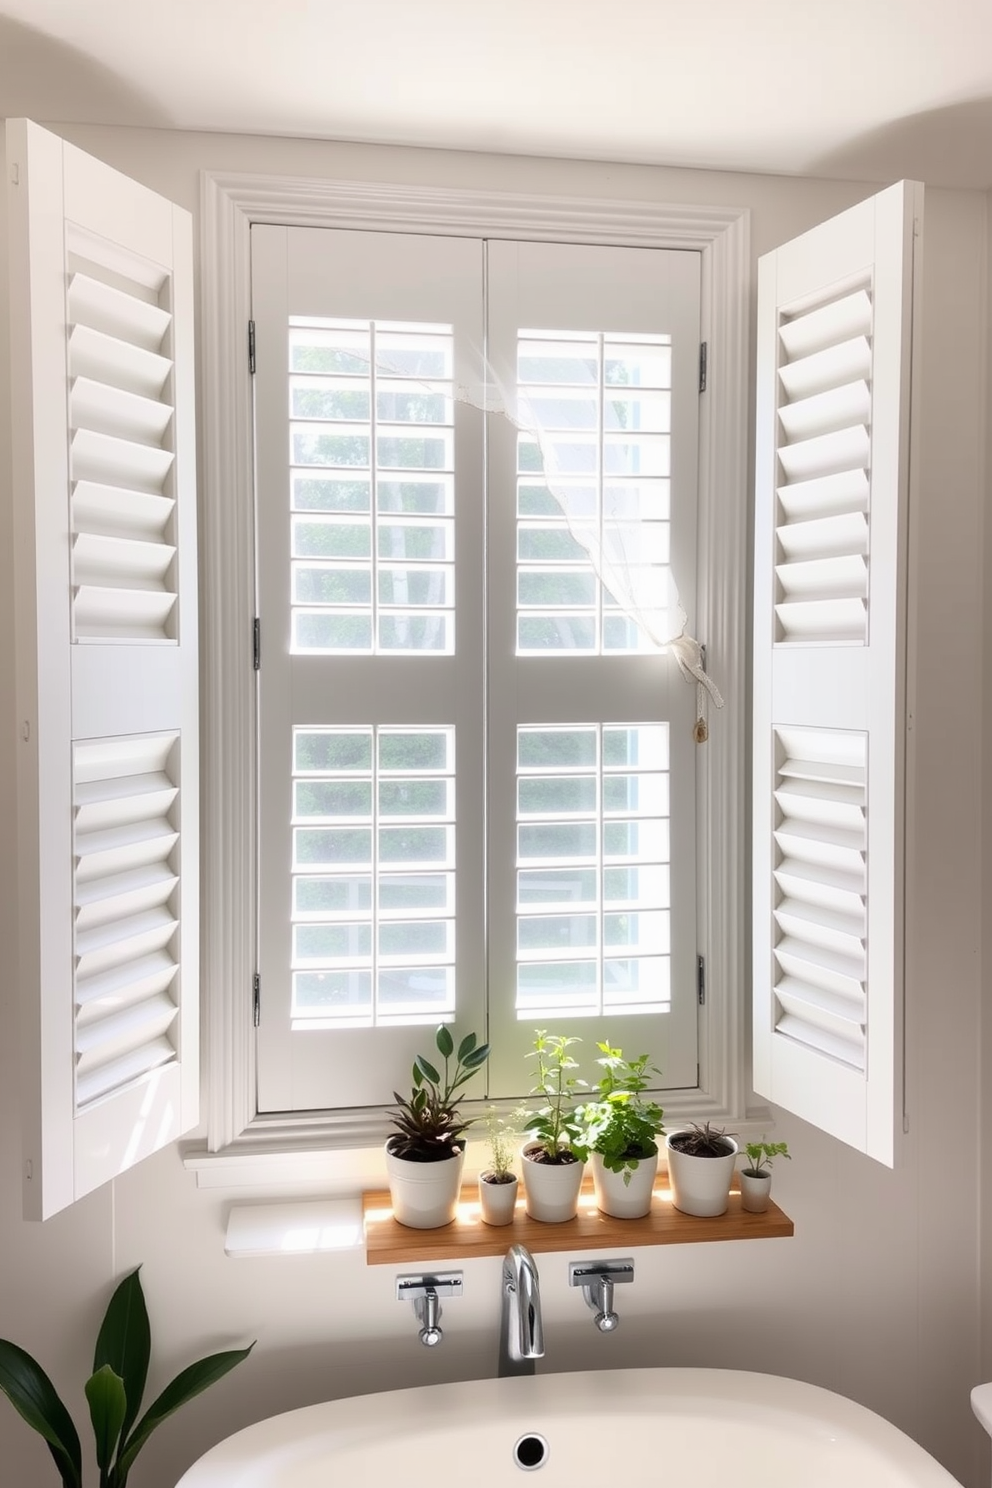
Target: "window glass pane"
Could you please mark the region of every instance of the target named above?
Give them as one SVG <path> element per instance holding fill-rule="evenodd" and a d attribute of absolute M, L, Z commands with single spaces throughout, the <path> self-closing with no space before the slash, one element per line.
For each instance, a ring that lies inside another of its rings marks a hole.
<path fill-rule="evenodd" d="M 451 654 L 454 648 L 454 428 L 453 339 L 450 325 L 291 319 L 289 330 L 289 451 L 292 536 L 291 647 L 294 652 L 340 653 Z M 333 513 L 368 513 L 368 523 L 334 522 Z M 435 524 L 403 520 L 419 516 L 442 518 Z M 345 560 L 319 566 L 299 559 Z M 306 515 L 328 513 L 325 523 Z M 428 607 L 436 613 L 428 616 L 416 611 Z"/>
<path fill-rule="evenodd" d="M 654 596 L 668 593 L 671 396 L 671 345 L 669 336 L 615 336 L 605 332 L 571 333 L 522 329 L 517 342 L 518 398 L 526 430 L 518 436 L 517 653 L 536 656 L 653 652 L 669 637 L 669 615 L 664 607 L 645 613 Z M 569 564 L 570 571 L 555 578 L 550 564 Z M 597 574 L 610 575 L 612 595 Z"/>
<path fill-rule="evenodd" d="M 518 887 L 517 892 L 517 1016 L 603 1013 L 608 1008 L 660 1009 L 667 1001 L 667 958 L 670 952 L 668 725 L 610 725 L 573 728 L 521 728 L 517 736 Z M 664 965 L 664 981 L 656 972 Z"/>
<path fill-rule="evenodd" d="M 292 898 L 293 1016 L 337 1019 L 355 1026 L 452 1013 L 454 1006 L 454 730 L 450 728 L 296 728 L 293 733 L 294 874 Z"/>

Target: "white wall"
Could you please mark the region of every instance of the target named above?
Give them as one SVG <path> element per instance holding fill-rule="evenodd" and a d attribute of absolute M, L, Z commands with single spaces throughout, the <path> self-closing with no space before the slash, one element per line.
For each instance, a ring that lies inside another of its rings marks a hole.
<path fill-rule="evenodd" d="M 984 1443 L 968 1409 L 968 1390 L 979 1378 L 980 815 L 983 534 L 986 202 L 978 194 L 937 192 L 928 195 L 924 455 L 917 525 L 919 697 L 913 746 L 916 774 L 911 804 L 909 1134 L 900 1168 L 891 1173 L 785 1116 L 774 1134 L 788 1140 L 795 1159 L 776 1168 L 776 1194 L 797 1223 L 794 1240 L 639 1250 L 636 1283 L 622 1295 L 623 1325 L 614 1337 L 598 1336 L 578 1295 L 566 1288 L 566 1255 L 539 1257 L 545 1299 L 548 1370 L 619 1364 L 710 1364 L 796 1375 L 839 1390 L 882 1412 L 933 1451 L 969 1488 L 987 1484 Z M 205 1447 L 242 1424 L 287 1407 L 373 1389 L 490 1374 L 495 1365 L 498 1261 L 465 1264 L 465 1297 L 446 1308 L 447 1337 L 438 1351 L 419 1347 L 410 1309 L 393 1300 L 393 1267 L 366 1268 L 363 1256 L 230 1261 L 223 1254 L 224 1221 L 234 1194 L 198 1189 L 175 1151 L 166 1152 L 42 1226 L 21 1222 L 14 977 L 0 981 L 0 1332 L 38 1354 L 87 1433 L 82 1391 L 97 1327 L 115 1278 L 141 1262 L 156 1351 L 150 1390 L 200 1353 L 259 1337 L 249 1362 L 159 1431 L 134 1473 L 135 1488 L 167 1488 Z M 196 211 L 199 169 L 229 169 L 749 206 L 755 255 L 869 193 L 864 185 L 154 131 L 77 127 L 60 133 Z M 0 1453 L 6 1482 L 53 1482 L 46 1451 L 0 1400 Z M 0 645 L 0 784 L 9 782 L 13 746 L 8 645 Z M 12 965 L 16 865 L 9 853 L 0 862 L 0 943 Z M 9 519 L 6 493 L 0 503 L 0 635 L 10 634 Z M 6 449 L 6 332 L 0 319 L 0 448 Z M 1 803 L 0 841 L 14 840 L 10 789 Z"/>

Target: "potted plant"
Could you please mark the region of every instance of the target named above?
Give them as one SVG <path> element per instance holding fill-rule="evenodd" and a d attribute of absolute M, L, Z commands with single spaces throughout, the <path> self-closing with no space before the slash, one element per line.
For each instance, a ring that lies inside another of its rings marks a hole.
<path fill-rule="evenodd" d="M 533 1219 L 548 1223 L 559 1223 L 575 1217 L 585 1164 L 572 1147 L 582 1129 L 575 1110 L 578 1090 L 587 1083 L 571 1073 L 579 1067 L 568 1051 L 579 1039 L 537 1030 L 533 1050 L 526 1056 L 537 1060 L 537 1081 L 531 1092 L 544 1098 L 545 1104 L 527 1118 L 528 1138 L 521 1151 L 526 1213 Z"/>
<path fill-rule="evenodd" d="M 746 1143 L 744 1148 L 748 1161 L 747 1165 L 740 1170 L 742 1209 L 751 1212 L 764 1212 L 768 1206 L 771 1184 L 771 1168 L 774 1160 L 779 1157 L 791 1160 L 786 1142 L 768 1143 L 763 1140 L 756 1143 Z"/>
<path fill-rule="evenodd" d="M 515 1131 L 500 1116 L 496 1108 L 491 1106 L 488 1110 L 486 1120 L 489 1151 L 489 1162 L 479 1175 L 479 1192 L 481 1219 L 487 1225 L 500 1226 L 512 1223 L 518 1191 L 518 1179 L 512 1168 Z"/>
<path fill-rule="evenodd" d="M 439 1227 L 454 1220 L 459 1196 L 464 1154 L 463 1135 L 472 1122 L 459 1114 L 454 1096 L 488 1059 L 489 1044 L 479 1044 L 474 1032 L 462 1039 L 456 1053 L 452 1031 L 444 1023 L 436 1029 L 435 1045 L 443 1060 L 443 1075 L 424 1055 L 417 1055 L 412 1069 L 413 1087 L 408 1100 L 393 1092 L 398 1109 L 391 1116 L 396 1130 L 386 1143 L 386 1163 L 394 1217 L 405 1226 L 421 1229 Z M 449 1066 L 453 1055 L 454 1069 Z"/>
<path fill-rule="evenodd" d="M 688 1128 L 667 1135 L 666 1146 L 673 1205 L 682 1212 L 696 1216 L 708 1217 L 722 1214 L 726 1211 L 738 1147 L 735 1138 L 722 1130 L 714 1130 L 707 1121 L 703 1126 L 694 1123 Z"/>
<path fill-rule="evenodd" d="M 84 1385 L 93 1431 L 101 1488 L 125 1488 L 131 1467 L 153 1430 L 179 1407 L 228 1373 L 251 1352 L 252 1347 L 207 1356 L 180 1372 L 139 1419 L 139 1413 L 149 1365 L 151 1348 L 150 1325 L 137 1269 L 123 1279 L 113 1293 L 96 1341 L 92 1374 Z M 63 1488 L 83 1488 L 82 1451 L 75 1425 L 46 1373 L 30 1354 L 11 1342 L 0 1339 L 0 1388 L 24 1420 L 43 1437 L 54 1460 Z"/>
<path fill-rule="evenodd" d="M 622 1051 L 606 1042 L 597 1044 L 602 1056 L 597 1061 L 603 1072 L 598 1082 L 598 1100 L 582 1105 L 576 1113 L 583 1127 L 573 1149 L 582 1157 L 591 1157 L 598 1209 L 618 1218 L 637 1218 L 649 1213 L 658 1162 L 657 1138 L 663 1131 L 663 1109 L 643 1094 L 648 1088 L 647 1073 L 658 1073 L 646 1053 L 631 1060 L 624 1059 Z"/>

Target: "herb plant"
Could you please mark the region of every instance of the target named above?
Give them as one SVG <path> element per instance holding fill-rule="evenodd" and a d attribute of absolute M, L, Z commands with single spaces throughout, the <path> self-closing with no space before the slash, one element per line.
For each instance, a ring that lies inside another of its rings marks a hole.
<path fill-rule="evenodd" d="M 481 1176 L 487 1181 L 496 1184 L 507 1184 L 514 1177 L 512 1165 L 516 1133 L 513 1127 L 501 1118 L 496 1106 L 489 1106 L 486 1115 L 487 1138 L 489 1149 L 490 1159 Z"/>
<path fill-rule="evenodd" d="M 653 1158 L 659 1153 L 656 1139 L 663 1131 L 663 1109 L 643 1094 L 648 1088 L 648 1073 L 660 1073 L 645 1054 L 631 1060 L 624 1059 L 621 1050 L 604 1042 L 597 1045 L 603 1055 L 597 1061 L 603 1071 L 598 1083 L 599 1100 L 582 1105 L 576 1113 L 582 1129 L 572 1148 L 583 1161 L 591 1150 L 601 1155 L 605 1169 L 622 1175 L 624 1184 L 629 1185 L 632 1174 L 641 1160 Z"/>
<path fill-rule="evenodd" d="M 774 1160 L 781 1156 L 791 1161 L 786 1142 L 768 1143 L 763 1141 L 756 1143 L 746 1143 L 745 1148 L 749 1164 L 741 1170 L 749 1176 L 762 1177 L 769 1174 Z"/>
<path fill-rule="evenodd" d="M 137 1269 L 124 1278 L 113 1293 L 96 1342 L 92 1373 L 84 1387 L 93 1429 L 100 1488 L 125 1488 L 131 1466 L 153 1430 L 179 1407 L 228 1373 L 251 1352 L 252 1347 L 207 1356 L 180 1372 L 138 1420 L 150 1357 L 150 1325 Z M 47 1375 L 31 1355 L 9 1341 L 0 1339 L 0 1389 L 25 1421 L 45 1439 L 64 1488 L 82 1488 L 82 1451 L 75 1425 Z"/>
<path fill-rule="evenodd" d="M 544 1097 L 545 1104 L 528 1118 L 527 1127 L 530 1134 L 540 1147 L 539 1160 L 547 1163 L 567 1164 L 578 1160 L 573 1145 L 579 1140 L 582 1128 L 575 1109 L 578 1092 L 587 1083 L 572 1073 L 579 1067 L 567 1050 L 581 1039 L 551 1034 L 537 1029 L 532 1051 L 525 1057 L 537 1060 L 537 1081 L 530 1093 Z"/>
<path fill-rule="evenodd" d="M 394 1092 L 398 1110 L 391 1114 L 396 1133 L 389 1139 L 389 1150 L 394 1156 L 414 1162 L 434 1162 L 451 1158 L 459 1149 L 459 1140 L 475 1118 L 463 1118 L 456 1107 L 455 1095 L 482 1066 L 489 1056 L 489 1044 L 478 1044 L 477 1034 L 471 1033 L 461 1040 L 456 1053 L 453 1037 L 449 1028 L 442 1024 L 436 1029 L 435 1044 L 443 1060 L 443 1074 L 422 1055 L 417 1055 L 412 1070 L 413 1088 L 409 1100 Z M 450 1066 L 453 1054 L 455 1059 L 453 1071 Z"/>

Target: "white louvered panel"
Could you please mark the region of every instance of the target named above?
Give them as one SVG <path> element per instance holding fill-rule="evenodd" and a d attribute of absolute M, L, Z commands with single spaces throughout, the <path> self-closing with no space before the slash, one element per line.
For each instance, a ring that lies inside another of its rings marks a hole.
<path fill-rule="evenodd" d="M 161 734 L 82 742 L 74 748 L 75 891 L 74 976 L 76 1079 L 76 1110 L 120 1088 L 122 1084 L 176 1056 L 168 1034 L 178 1012 L 178 833 L 173 823 L 179 814 L 178 735 Z"/>
<path fill-rule="evenodd" d="M 777 769 L 773 794 L 777 812 L 773 907 L 774 1002 L 776 1034 L 804 1043 L 860 1069 L 864 1068 L 867 986 L 866 746 L 864 736 L 853 732 L 794 728 L 776 730 Z"/>
<path fill-rule="evenodd" d="M 780 480 L 777 487 L 775 591 L 775 644 L 865 644 L 868 626 L 871 387 L 871 300 L 867 285 L 816 306 L 780 315 L 777 421 L 777 454 Z"/>
<path fill-rule="evenodd" d="M 118 262 L 102 271 L 92 256 L 97 250 L 89 238 L 85 244 L 87 272 L 71 272 L 68 287 L 71 456 L 73 545 L 73 632 L 75 640 L 177 640 L 174 508 L 172 498 L 173 436 L 171 314 L 163 302 L 171 289 L 166 279 L 156 293 L 148 285 L 147 265 L 135 265 L 132 289 Z M 79 261 L 78 253 L 70 252 L 70 263 Z M 166 505 L 149 508 L 149 499 Z"/>

